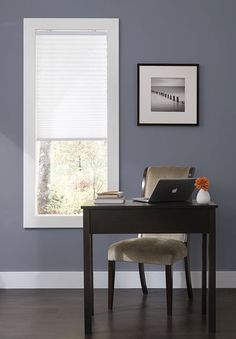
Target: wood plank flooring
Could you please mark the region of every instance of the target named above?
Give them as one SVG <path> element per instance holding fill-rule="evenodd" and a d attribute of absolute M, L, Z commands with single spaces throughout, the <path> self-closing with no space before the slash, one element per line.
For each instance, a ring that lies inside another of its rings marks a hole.
<path fill-rule="evenodd" d="M 207 327 L 207 318 L 201 315 L 201 305 L 200 290 L 194 290 L 194 299 L 192 303 L 188 301 L 186 289 L 174 289 L 173 318 L 166 316 L 166 308 L 165 289 L 149 290 L 149 295 L 143 297 L 141 289 L 115 290 L 114 309 L 112 313 L 107 311 L 107 290 L 95 290 L 95 302 L 94 331 L 92 335 L 85 338 L 98 339 L 203 339 L 209 338 L 222 339 L 236 339 L 236 289 L 217 289 L 217 334 L 208 336 Z M 84 338 L 83 329 L 83 290 L 53 290 L 0 290 L 0 339 L 79 339 Z"/>

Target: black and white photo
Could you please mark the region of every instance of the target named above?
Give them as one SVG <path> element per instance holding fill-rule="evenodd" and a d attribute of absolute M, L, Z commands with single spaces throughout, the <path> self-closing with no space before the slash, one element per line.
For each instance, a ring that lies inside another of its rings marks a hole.
<path fill-rule="evenodd" d="M 185 108 L 185 78 L 164 78 L 152 77 L 151 80 L 151 111 L 154 112 L 184 112 Z"/>

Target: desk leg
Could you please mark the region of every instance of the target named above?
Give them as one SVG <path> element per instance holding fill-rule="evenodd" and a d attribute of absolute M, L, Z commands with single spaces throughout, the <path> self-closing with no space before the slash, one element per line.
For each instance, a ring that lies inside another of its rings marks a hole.
<path fill-rule="evenodd" d="M 91 314 L 94 315 L 94 285 L 93 268 L 93 236 L 94 235 L 90 234 L 90 248 L 91 252 L 90 261 L 90 269 L 91 285 Z"/>
<path fill-rule="evenodd" d="M 210 213 L 209 218 L 210 216 L 209 225 L 210 229 L 209 230 L 209 251 L 208 249 L 209 257 L 209 297 L 208 301 L 209 331 L 210 332 L 214 333 L 216 330 L 216 246 L 215 225 L 215 210 L 210 210 L 209 213 Z"/>
<path fill-rule="evenodd" d="M 207 234 L 202 234 L 202 314 L 206 314 L 207 296 Z"/>
<path fill-rule="evenodd" d="M 92 332 L 92 323 L 93 303 L 93 281 L 92 283 L 93 278 L 92 271 L 93 271 L 92 258 L 92 236 L 90 233 L 90 218 L 89 211 L 84 210 L 84 219 L 83 217 L 84 224 L 83 236 L 84 242 L 84 318 L 85 334 L 91 334 Z"/>

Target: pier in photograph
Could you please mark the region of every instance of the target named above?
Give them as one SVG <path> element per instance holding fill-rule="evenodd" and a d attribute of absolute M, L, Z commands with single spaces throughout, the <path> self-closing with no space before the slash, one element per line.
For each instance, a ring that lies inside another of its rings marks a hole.
<path fill-rule="evenodd" d="M 185 78 L 158 78 L 156 77 L 151 79 L 151 112 L 185 112 Z"/>

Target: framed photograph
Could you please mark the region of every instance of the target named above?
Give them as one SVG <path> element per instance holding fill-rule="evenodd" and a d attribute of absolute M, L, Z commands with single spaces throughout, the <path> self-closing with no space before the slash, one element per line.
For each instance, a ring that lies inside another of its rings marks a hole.
<path fill-rule="evenodd" d="M 137 64 L 138 80 L 138 125 L 198 125 L 198 76 L 199 64 Z"/>

